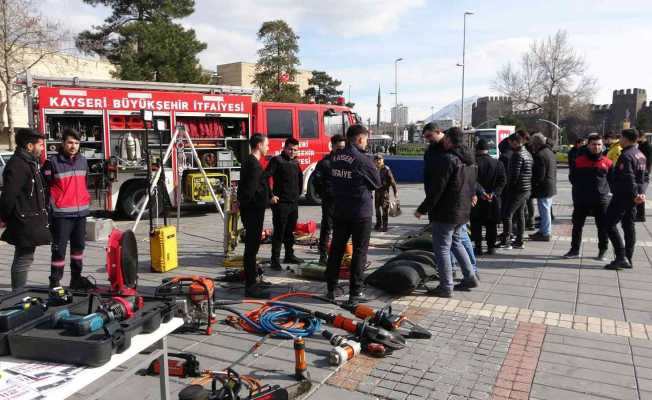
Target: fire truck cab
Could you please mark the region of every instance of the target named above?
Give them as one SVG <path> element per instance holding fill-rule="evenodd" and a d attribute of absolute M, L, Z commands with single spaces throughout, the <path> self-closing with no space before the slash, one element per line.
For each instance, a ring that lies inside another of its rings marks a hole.
<path fill-rule="evenodd" d="M 253 105 L 253 132 L 265 134 L 269 139 L 269 148 L 268 159 L 281 153 L 286 139 L 292 137 L 296 138 L 299 142 L 299 152 L 297 158 L 304 176 L 303 183 L 303 191 L 309 201 L 317 203 L 321 201 L 313 185 L 312 174 L 318 161 L 331 151 L 330 138 L 336 134 L 344 134 L 349 126 L 358 122 L 359 118 L 350 108 L 341 105 L 258 102 Z"/>
<path fill-rule="evenodd" d="M 300 141 L 299 162 L 304 173 L 304 191 L 310 200 L 320 202 L 312 184 L 311 176 L 317 162 L 330 151 L 330 136 L 339 133 L 344 134 L 348 126 L 359 120 L 349 108 L 339 105 L 330 105 L 252 102 L 253 90 L 228 86 L 101 80 L 82 80 L 71 78 L 31 77 L 22 82 L 34 96 L 28 104 L 38 130 L 45 135 L 47 155 L 58 152 L 64 128 L 75 128 L 82 137 L 80 151 L 89 161 L 88 181 L 93 209 L 115 212 L 129 218 L 135 218 L 147 191 L 146 154 L 150 156 L 150 164 L 158 168 L 176 127 L 184 126 L 197 150 L 201 163 L 218 197 L 227 188 L 236 186 L 240 178 L 240 163 L 249 152 L 248 139 L 253 132 L 263 133 L 270 138 L 270 157 L 281 152 L 285 138 L 294 137 Z M 164 166 L 164 188 L 160 188 L 158 202 L 169 202 L 172 206 L 210 204 L 212 198 L 186 139 L 181 138 L 176 141 L 176 150 Z M 153 111 L 153 122 L 144 122 L 142 110 Z"/>

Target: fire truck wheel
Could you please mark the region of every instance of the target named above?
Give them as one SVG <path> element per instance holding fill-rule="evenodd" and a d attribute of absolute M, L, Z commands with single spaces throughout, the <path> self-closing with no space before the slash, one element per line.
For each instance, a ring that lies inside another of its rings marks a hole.
<path fill-rule="evenodd" d="M 120 197 L 118 203 L 119 211 L 122 216 L 129 219 L 134 220 L 137 218 L 141 202 L 144 200 L 147 191 L 145 181 L 133 181 L 123 187 L 120 192 Z M 158 193 L 159 215 L 162 215 L 164 208 L 163 206 L 165 201 L 164 196 L 159 189 Z M 148 206 L 145 210 L 144 216 L 146 217 L 149 209 Z"/>
<path fill-rule="evenodd" d="M 308 201 L 315 204 L 320 205 L 321 203 L 321 199 L 315 187 L 314 182 L 313 176 L 311 176 L 308 182 L 306 196 Z"/>

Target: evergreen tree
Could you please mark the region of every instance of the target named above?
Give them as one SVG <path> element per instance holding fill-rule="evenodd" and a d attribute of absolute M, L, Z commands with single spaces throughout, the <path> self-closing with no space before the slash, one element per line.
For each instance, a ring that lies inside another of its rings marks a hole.
<path fill-rule="evenodd" d="M 121 79 L 132 80 L 198 83 L 207 83 L 208 77 L 202 70 L 196 55 L 206 48 L 206 44 L 197 40 L 194 30 L 187 30 L 172 20 L 192 15 L 194 8 L 194 0 L 83 0 L 92 6 L 103 5 L 113 10 L 112 15 L 105 19 L 104 24 L 82 32 L 77 37 L 76 43 L 78 48 L 87 53 L 92 53 L 105 57 L 117 67 L 115 76 Z"/>
<path fill-rule="evenodd" d="M 308 82 L 311 86 L 311 87 L 304 91 L 305 101 L 313 100 L 318 104 L 334 104 L 343 93 L 343 91 L 337 89 L 341 85 L 341 81 L 334 79 L 325 72 L 316 70 L 312 72 L 312 76 Z"/>
<path fill-rule="evenodd" d="M 284 20 L 276 20 L 264 22 L 257 34 L 257 38 L 263 43 L 263 47 L 257 51 L 259 58 L 256 65 L 256 72 L 254 84 L 262 90 L 261 100 L 283 102 L 301 102 L 301 97 L 298 86 L 293 83 L 297 73 L 297 67 L 300 63 L 297 56 L 298 50 L 298 37 Z"/>

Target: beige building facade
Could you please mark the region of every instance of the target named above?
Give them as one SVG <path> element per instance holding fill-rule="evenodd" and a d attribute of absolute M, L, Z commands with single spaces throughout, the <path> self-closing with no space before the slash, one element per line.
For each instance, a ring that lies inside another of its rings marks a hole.
<path fill-rule="evenodd" d="M 239 86 L 247 88 L 256 88 L 253 82 L 255 77 L 255 63 L 239 62 L 233 62 L 235 63 L 222 64 L 217 66 L 218 80 L 218 84 L 224 85 Z M 298 70 L 298 72 L 294 79 L 291 83 L 298 84 L 301 95 L 311 86 L 308 82 L 312 77 L 312 71 L 302 70 Z"/>
<path fill-rule="evenodd" d="M 67 54 L 56 54 L 46 58 L 31 68 L 30 73 L 34 76 L 68 77 L 69 78 L 77 77 L 81 79 L 113 79 L 112 73 L 115 71 L 115 67 L 107 61 L 95 59 L 82 58 Z M 28 127 L 27 100 L 22 92 L 17 95 L 12 97 L 11 102 L 14 124 L 15 128 Z M 3 110 L 2 120 L 7 124 L 7 115 Z M 0 142 L 6 141 L 6 133 L 3 132 Z M 6 94 L 2 93 L 2 99 L 6 99 Z M 0 87 L 0 91 L 5 90 Z"/>

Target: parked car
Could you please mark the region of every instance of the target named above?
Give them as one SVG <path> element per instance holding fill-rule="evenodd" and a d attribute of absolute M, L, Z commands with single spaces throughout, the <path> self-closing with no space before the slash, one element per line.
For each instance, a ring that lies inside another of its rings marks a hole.
<path fill-rule="evenodd" d="M 556 150 L 556 156 L 557 162 L 562 163 L 568 163 L 568 154 L 572 146 L 566 145 L 560 145 Z"/>
<path fill-rule="evenodd" d="M 0 191 L 2 190 L 3 184 L 3 177 L 2 175 L 7 162 L 9 158 L 14 154 L 10 152 L 6 152 L 2 151 L 4 152 L 0 152 Z"/>

